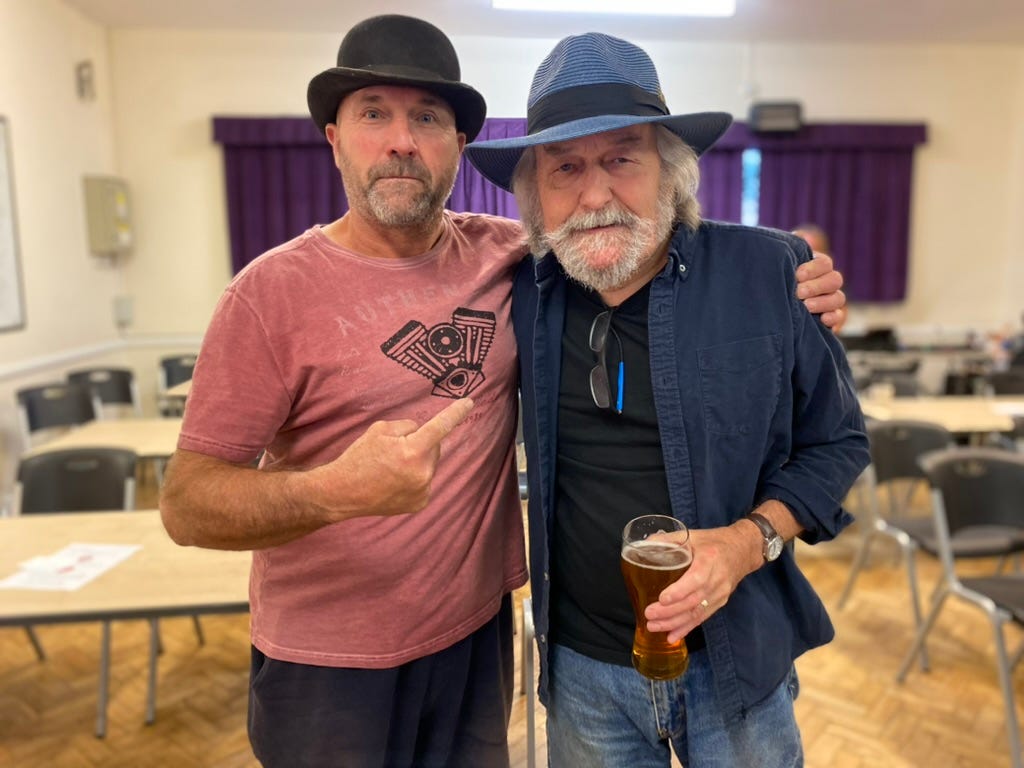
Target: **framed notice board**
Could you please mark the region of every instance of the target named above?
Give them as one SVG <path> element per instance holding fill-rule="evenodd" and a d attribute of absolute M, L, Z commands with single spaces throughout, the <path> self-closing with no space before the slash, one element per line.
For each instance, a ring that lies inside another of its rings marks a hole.
<path fill-rule="evenodd" d="M 9 124 L 5 117 L 0 116 L 0 332 L 18 329 L 24 327 L 25 319 L 17 229 L 14 186 Z"/>

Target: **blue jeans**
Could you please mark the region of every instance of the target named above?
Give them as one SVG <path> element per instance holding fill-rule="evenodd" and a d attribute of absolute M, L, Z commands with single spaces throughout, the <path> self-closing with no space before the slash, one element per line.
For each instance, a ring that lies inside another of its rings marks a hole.
<path fill-rule="evenodd" d="M 552 647 L 550 701 L 547 713 L 548 756 L 550 768 L 667 768 L 670 764 L 670 745 L 685 768 L 800 768 L 803 764 L 803 749 L 792 706 L 798 690 L 795 668 L 771 694 L 734 723 L 725 723 L 717 707 L 712 672 L 706 650 L 693 652 L 686 675 L 673 681 L 655 682 L 642 677 L 634 669 L 593 660 L 561 645 Z"/>

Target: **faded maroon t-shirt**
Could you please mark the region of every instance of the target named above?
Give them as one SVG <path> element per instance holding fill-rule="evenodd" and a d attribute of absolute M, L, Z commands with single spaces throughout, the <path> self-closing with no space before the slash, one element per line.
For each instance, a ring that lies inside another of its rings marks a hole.
<path fill-rule="evenodd" d="M 526 253 L 518 223 L 490 216 L 446 213 L 444 233 L 433 250 L 411 259 L 371 259 L 337 246 L 317 227 L 259 257 L 233 280 L 217 306 L 199 354 L 178 447 L 235 462 L 252 461 L 264 447 L 263 470 L 311 467 L 333 460 L 375 421 L 410 419 L 422 424 L 457 397 L 471 396 L 476 405 L 466 420 L 445 440 L 427 508 L 410 515 L 356 518 L 327 527 L 287 544 L 255 552 L 250 583 L 252 641 L 271 658 L 317 665 L 374 668 L 392 667 L 442 649 L 474 632 L 496 613 L 503 595 L 526 582 L 526 570 L 521 512 L 514 463 L 516 376 L 515 343 L 510 324 L 511 273 Z"/>

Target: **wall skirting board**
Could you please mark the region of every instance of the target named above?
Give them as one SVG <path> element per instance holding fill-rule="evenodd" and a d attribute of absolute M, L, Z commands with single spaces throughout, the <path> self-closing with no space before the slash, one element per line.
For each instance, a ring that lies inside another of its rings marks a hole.
<path fill-rule="evenodd" d="M 129 336 L 96 344 L 74 348 L 26 359 L 12 363 L 0 365 L 0 382 L 29 376 L 35 373 L 55 368 L 68 367 L 80 361 L 100 356 L 138 348 L 183 347 L 197 349 L 202 341 L 202 335 L 147 335 L 145 336 Z"/>

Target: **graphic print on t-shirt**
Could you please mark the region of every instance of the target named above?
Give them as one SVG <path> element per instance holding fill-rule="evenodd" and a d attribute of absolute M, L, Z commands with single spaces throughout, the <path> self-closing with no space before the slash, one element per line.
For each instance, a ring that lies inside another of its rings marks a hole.
<path fill-rule="evenodd" d="M 496 324 L 495 313 L 459 307 L 452 313 L 450 322 L 443 322 L 428 328 L 417 320 L 411 320 L 380 347 L 384 354 L 410 370 L 434 382 L 432 395 L 456 399 L 469 395 L 486 379 L 481 369 L 493 340 Z"/>

